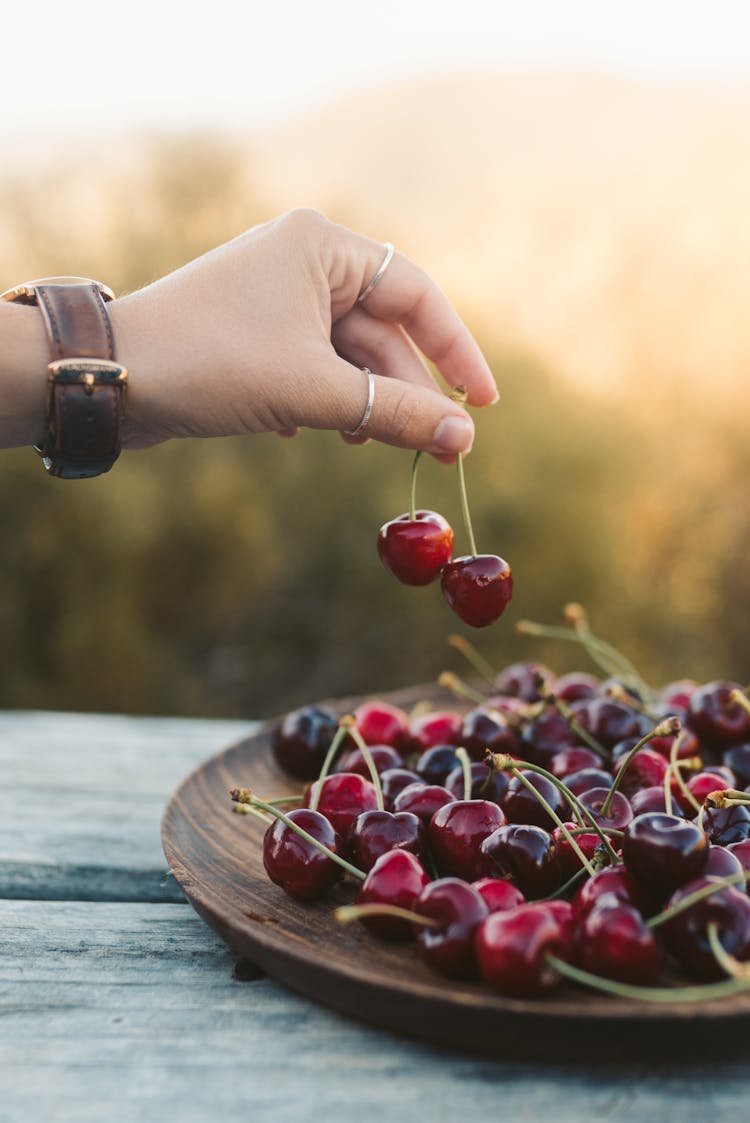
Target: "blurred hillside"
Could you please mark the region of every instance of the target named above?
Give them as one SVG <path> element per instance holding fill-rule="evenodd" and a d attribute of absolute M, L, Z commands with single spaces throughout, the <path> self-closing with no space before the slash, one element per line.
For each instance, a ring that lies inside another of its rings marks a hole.
<path fill-rule="evenodd" d="M 750 232 L 745 215 L 750 189 L 750 94 L 644 86 L 602 78 L 512 78 L 453 80 L 371 92 L 264 137 L 177 136 L 102 139 L 97 146 L 97 177 L 80 177 L 91 150 L 82 142 L 39 166 L 0 171 L 0 282 L 54 272 L 102 276 L 120 291 L 138 286 L 228 237 L 293 205 L 312 205 L 411 254 L 440 280 L 482 342 L 498 375 L 504 402 L 478 419 L 478 440 L 466 469 L 479 548 L 507 556 L 516 574 L 516 597 L 507 617 L 475 639 L 490 658 L 546 657 L 560 670 L 586 663 L 581 655 L 513 637 L 512 622 L 522 616 L 553 620 L 566 600 L 584 601 L 598 630 L 625 648 L 655 682 L 686 675 L 750 679 L 750 602 L 747 409 L 750 344 Z M 73 486 L 47 480 L 30 451 L 3 452 L 0 476 L 2 665 L 0 705 L 208 714 L 265 714 L 316 697 L 401 686 L 459 664 L 444 642 L 457 625 L 435 589 L 409 590 L 391 581 L 376 558 L 376 527 L 406 508 L 410 455 L 381 447 L 346 448 L 335 434 L 306 433 L 295 443 L 265 437 L 204 443 L 186 442 L 124 457 L 111 475 Z M 418 501 L 444 511 L 464 548 L 453 470 L 426 463 Z"/>

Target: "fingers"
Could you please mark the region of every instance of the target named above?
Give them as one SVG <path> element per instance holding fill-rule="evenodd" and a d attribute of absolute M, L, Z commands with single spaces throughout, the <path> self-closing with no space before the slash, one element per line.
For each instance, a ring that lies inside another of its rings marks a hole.
<path fill-rule="evenodd" d="M 437 455 L 449 456 L 470 451 L 474 436 L 473 421 L 461 407 L 436 390 L 422 385 L 376 374 L 371 414 L 365 430 L 356 438 L 348 438 L 351 443 L 361 443 L 364 439 L 373 438 L 397 447 L 417 449 Z M 343 431 L 356 429 L 362 420 L 368 400 L 368 380 L 364 372 L 331 353 L 316 366 L 311 375 L 311 393 L 305 395 L 304 417 L 300 417 L 300 423 L 316 428 L 329 428 L 333 426 Z"/>
<path fill-rule="evenodd" d="M 334 325 L 332 332 L 332 340 L 335 350 L 339 355 L 358 367 L 366 366 L 382 375 L 402 379 L 438 392 L 438 386 L 403 329 L 397 324 L 378 321 L 364 311 L 356 307 Z"/>
<path fill-rule="evenodd" d="M 375 320 L 400 325 L 421 351 L 433 361 L 448 384 L 453 387 L 461 385 L 467 389 L 469 404 L 477 406 L 490 405 L 498 399 L 497 387 L 488 365 L 477 343 L 445 295 L 431 278 L 405 256 L 396 251 L 375 287 L 357 307 Z M 385 251 L 381 244 L 345 231 L 347 238 L 351 240 L 348 248 L 351 264 L 344 283 L 346 307 L 351 308 L 383 263 Z"/>

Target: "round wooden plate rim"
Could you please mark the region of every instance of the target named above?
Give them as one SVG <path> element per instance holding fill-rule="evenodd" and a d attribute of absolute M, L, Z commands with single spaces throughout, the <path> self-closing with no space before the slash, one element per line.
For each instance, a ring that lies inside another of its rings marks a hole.
<path fill-rule="evenodd" d="M 320 960 L 315 949 L 284 933 L 283 922 L 248 916 L 228 894 L 220 892 L 201 872 L 192 852 L 183 853 L 180 845 L 181 823 L 213 851 L 231 855 L 222 841 L 196 821 L 185 795 L 197 788 L 210 805 L 213 801 L 212 779 L 221 771 L 229 771 L 225 763 L 241 754 L 250 770 L 253 762 L 266 761 L 271 757 L 270 736 L 277 721 L 268 721 L 254 733 L 198 765 L 180 783 L 165 808 L 162 826 L 162 841 L 169 868 L 198 912 L 234 950 L 254 960 L 272 975 L 316 999 L 351 1013 L 351 1008 L 320 993 L 327 981 L 346 981 L 380 998 L 409 999 L 454 1012 L 479 1010 L 502 1017 L 560 1020 L 562 1025 L 636 1023 L 648 1024 L 700 1019 L 728 1025 L 735 1019 L 750 1017 L 750 996 L 743 995 L 727 1000 L 685 1004 L 649 1004 L 585 992 L 564 991 L 551 999 L 517 999 L 500 996 L 474 983 L 455 982 L 435 976 L 434 985 L 407 973 L 393 980 L 368 980 L 366 964 Z M 398 704 L 406 704 L 418 693 L 458 709 L 455 699 L 441 694 L 433 687 L 418 688 L 381 697 Z M 362 698 L 323 702 L 341 713 L 351 711 Z M 284 900 L 285 908 L 297 908 L 303 917 L 311 907 Z M 342 932 L 331 917 L 331 932 L 344 939 Z M 372 939 L 372 955 L 384 945 Z M 229 811 L 228 783 L 226 797 Z"/>

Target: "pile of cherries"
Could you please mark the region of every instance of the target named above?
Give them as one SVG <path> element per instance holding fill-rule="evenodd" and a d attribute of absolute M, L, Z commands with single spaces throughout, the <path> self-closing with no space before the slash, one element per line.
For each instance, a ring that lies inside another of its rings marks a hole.
<path fill-rule="evenodd" d="M 406 711 L 382 701 L 367 701 L 342 720 L 327 707 L 311 706 L 289 713 L 275 730 L 272 747 L 279 765 L 290 775 L 310 782 L 292 810 L 282 811 L 285 800 L 265 801 L 246 788 L 232 791 L 236 809 L 265 817 L 264 866 L 271 880 L 298 901 L 317 901 L 343 878 L 358 885 L 355 903 L 335 910 L 340 922 L 358 920 L 380 939 L 414 942 L 419 955 L 442 976 L 480 978 L 503 995 L 536 997 L 567 979 L 611 993 L 661 1001 L 729 994 L 750 986 L 750 703 L 739 683 L 681 681 L 655 693 L 626 673 L 605 678 L 576 672 L 558 677 L 540 663 L 521 662 L 494 674 L 487 694 L 445 709 Z"/>
<path fill-rule="evenodd" d="M 401 582 L 413 586 L 425 586 L 439 579 L 444 598 L 453 611 L 466 623 L 473 627 L 484 627 L 498 620 L 512 599 L 513 579 L 510 565 L 502 558 L 493 554 L 478 554 L 468 507 L 462 459 L 459 455 L 456 460 L 463 517 L 470 545 L 470 554 L 453 559 L 454 532 L 448 521 L 435 511 L 416 508 L 415 490 L 417 468 L 421 454 L 417 452 L 412 463 L 410 510 L 387 522 L 380 528 L 377 541 L 378 553 L 387 570 Z"/>

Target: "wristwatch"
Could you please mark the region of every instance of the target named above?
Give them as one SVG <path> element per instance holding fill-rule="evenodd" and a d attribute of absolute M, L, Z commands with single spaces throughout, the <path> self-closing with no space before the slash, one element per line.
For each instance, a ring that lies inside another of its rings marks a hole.
<path fill-rule="evenodd" d="M 53 476 L 70 479 L 94 477 L 110 470 L 120 453 L 120 425 L 125 406 L 127 370 L 115 361 L 114 338 L 105 303 L 115 298 L 113 291 L 99 281 L 79 277 L 49 277 L 20 284 L 0 294 L 0 299 L 39 307 L 50 344 L 51 360 L 48 367 L 45 434 L 35 449 L 42 457 L 45 468 Z"/>

